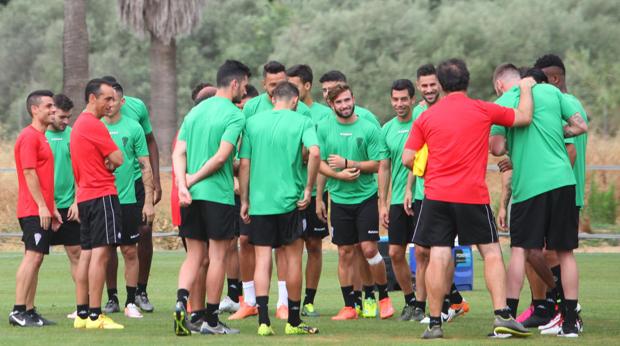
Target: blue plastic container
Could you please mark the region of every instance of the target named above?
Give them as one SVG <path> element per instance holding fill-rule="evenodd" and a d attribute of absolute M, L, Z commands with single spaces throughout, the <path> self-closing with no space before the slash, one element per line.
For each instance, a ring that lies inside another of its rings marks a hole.
<path fill-rule="evenodd" d="M 468 291 L 473 290 L 473 256 L 471 246 L 455 246 L 452 251 L 455 262 L 454 282 L 457 288 L 461 291 Z M 415 275 L 416 262 L 415 257 L 415 247 L 412 245 L 409 249 L 409 259 L 410 269 L 413 275 Z"/>

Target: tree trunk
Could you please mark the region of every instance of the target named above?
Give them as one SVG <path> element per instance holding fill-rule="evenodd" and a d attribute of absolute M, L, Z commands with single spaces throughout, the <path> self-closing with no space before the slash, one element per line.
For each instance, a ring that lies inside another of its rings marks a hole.
<path fill-rule="evenodd" d="M 174 38 L 169 44 L 165 44 L 153 35 L 151 35 L 150 54 L 150 79 L 151 90 L 150 109 L 154 128 L 154 132 L 160 152 L 160 160 L 162 164 L 167 165 L 171 163 L 171 147 L 173 138 L 175 135 L 177 124 L 177 84 L 176 61 L 176 44 Z"/>
<path fill-rule="evenodd" d="M 64 0 L 64 19 L 63 42 L 63 93 L 67 95 L 74 103 L 74 114 L 78 114 L 83 110 L 85 105 L 84 94 L 84 89 L 89 77 L 89 69 L 88 52 L 89 44 L 88 33 L 86 23 L 86 4 L 85 0 Z"/>

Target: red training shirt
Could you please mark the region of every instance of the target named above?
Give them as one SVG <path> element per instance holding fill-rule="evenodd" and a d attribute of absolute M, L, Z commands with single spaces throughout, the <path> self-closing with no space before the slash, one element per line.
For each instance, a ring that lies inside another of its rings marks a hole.
<path fill-rule="evenodd" d="M 405 145 L 405 149 L 419 150 L 426 142 L 429 152 L 425 177 L 425 194 L 428 199 L 447 202 L 470 204 L 490 204 L 490 199 L 485 179 L 488 157 L 488 144 L 491 125 L 495 124 L 510 127 L 514 124 L 515 114 L 513 109 L 504 107 L 484 101 L 471 99 L 465 93 L 457 92 L 443 97 L 439 102 L 428 109 L 415 121 L 409 137 Z"/>
<path fill-rule="evenodd" d="M 54 211 L 54 165 L 53 154 L 44 133 L 36 130 L 33 126 L 28 126 L 21 131 L 15 143 L 14 154 L 18 179 L 18 190 L 17 217 L 22 218 L 30 216 L 39 216 L 39 209 L 26 183 L 23 169 L 34 169 L 38 178 L 42 195 L 46 205 L 52 215 Z"/>
<path fill-rule="evenodd" d="M 82 112 L 76 121 L 72 129 L 70 141 L 70 151 L 72 159 L 72 163 L 77 189 L 77 203 L 109 195 L 116 195 L 115 179 L 113 175 L 105 166 L 104 161 L 107 156 L 118 149 L 104 124 L 91 113 L 87 112 Z"/>

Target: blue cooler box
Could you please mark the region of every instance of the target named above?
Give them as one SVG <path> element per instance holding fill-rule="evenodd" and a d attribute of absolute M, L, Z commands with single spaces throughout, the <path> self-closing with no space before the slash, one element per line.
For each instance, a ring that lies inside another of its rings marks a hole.
<path fill-rule="evenodd" d="M 473 290 L 473 259 L 471 246 L 455 246 L 452 251 L 455 262 L 454 282 L 457 288 L 461 291 L 468 291 Z M 409 260 L 411 273 L 415 275 L 416 262 L 415 255 L 415 246 L 409 246 L 409 252 L 410 256 Z"/>

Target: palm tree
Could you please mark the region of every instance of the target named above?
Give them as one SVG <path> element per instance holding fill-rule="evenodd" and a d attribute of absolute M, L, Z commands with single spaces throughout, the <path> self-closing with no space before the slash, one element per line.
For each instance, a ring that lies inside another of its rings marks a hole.
<path fill-rule="evenodd" d="M 177 83 L 176 60 L 176 37 L 190 33 L 199 23 L 202 9 L 204 5 L 203 0 L 118 0 L 121 21 L 140 37 L 150 37 L 150 80 L 151 88 L 150 107 L 154 126 L 156 130 L 155 135 L 161 153 L 161 157 L 165 163 L 170 163 L 171 145 L 176 131 L 177 121 Z"/>
<path fill-rule="evenodd" d="M 86 23 L 86 4 L 85 0 L 64 0 L 64 17 L 63 40 L 63 92 L 73 100 L 75 106 L 74 110 L 77 114 L 83 110 L 85 104 L 84 97 L 84 89 L 89 77 L 89 62 L 88 57 L 89 41 Z"/>

